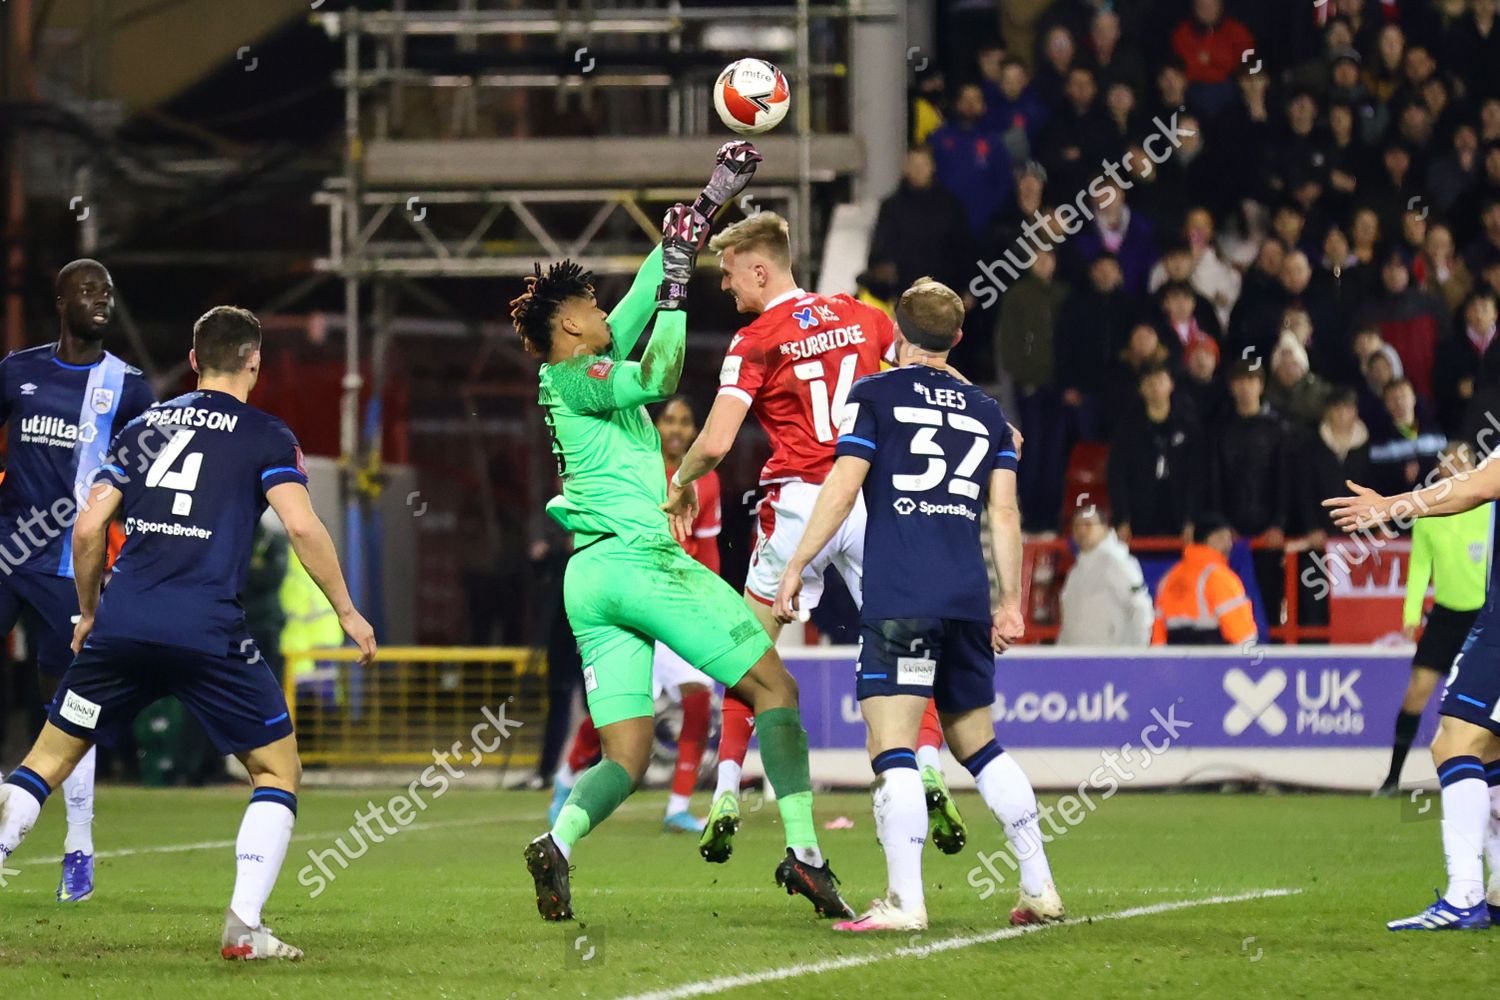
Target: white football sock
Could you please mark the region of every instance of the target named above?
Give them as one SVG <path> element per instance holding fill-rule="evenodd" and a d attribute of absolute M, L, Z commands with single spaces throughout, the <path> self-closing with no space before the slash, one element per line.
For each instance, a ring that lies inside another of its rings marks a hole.
<path fill-rule="evenodd" d="M 295 820 L 293 812 L 283 803 L 270 801 L 252 801 L 246 809 L 236 842 L 236 878 L 230 908 L 239 919 L 252 929 L 261 926 L 262 909 L 273 889 L 286 855 Z"/>
<path fill-rule="evenodd" d="M 670 793 L 668 802 L 666 808 L 665 815 L 669 816 L 688 811 L 690 804 L 690 796 L 675 793 Z"/>
<path fill-rule="evenodd" d="M 720 762 L 717 769 L 717 781 L 714 796 L 714 801 L 727 792 L 733 793 L 738 797 L 741 777 L 741 765 L 733 761 L 726 760 Z"/>
<path fill-rule="evenodd" d="M 1489 878 L 1488 882 L 1489 902 L 1500 906 L 1500 785 L 1489 787 L 1490 814 L 1488 824 L 1485 854 L 1489 865 Z"/>
<path fill-rule="evenodd" d="M 925 906 L 922 876 L 922 851 L 927 837 L 927 814 L 924 791 L 919 771 L 909 767 L 895 767 L 877 775 L 872 791 L 873 807 L 877 838 L 885 855 L 888 874 L 888 902 L 907 912 Z"/>
<path fill-rule="evenodd" d="M 796 847 L 792 848 L 795 857 L 801 862 L 815 868 L 821 868 L 825 862 L 819 846 L 811 847 Z"/>
<path fill-rule="evenodd" d="M 1023 771 L 1010 755 L 1003 752 L 985 765 L 975 779 L 983 800 L 1003 826 L 1019 865 L 1019 877 L 1022 890 L 1031 895 L 1039 894 L 1052 877 L 1044 849 L 1035 793 Z"/>
<path fill-rule="evenodd" d="M 916 747 L 916 756 L 918 768 L 932 767 L 940 772 L 942 771 L 940 751 L 938 747 L 924 745 Z"/>
<path fill-rule="evenodd" d="M 64 848 L 65 854 L 80 851 L 90 855 L 94 853 L 92 833 L 96 755 L 96 749 L 91 747 L 69 776 L 63 780 L 61 787 L 66 807 L 67 829 Z"/>
<path fill-rule="evenodd" d="M 36 821 L 41 811 L 41 803 L 30 793 L 14 785 L 0 785 L 0 831 L 0 867 L 4 867 L 4 862 L 20 845 Z"/>
<path fill-rule="evenodd" d="M 1448 887 L 1443 898 L 1457 907 L 1471 907 L 1483 901 L 1483 852 L 1489 823 L 1490 803 L 1489 789 L 1483 777 L 1477 776 L 1451 782 L 1441 789 L 1442 807 L 1442 837 L 1448 876 Z"/>
<path fill-rule="evenodd" d="M 554 844 L 565 859 L 570 861 L 572 846 L 553 836 L 549 833 Z"/>

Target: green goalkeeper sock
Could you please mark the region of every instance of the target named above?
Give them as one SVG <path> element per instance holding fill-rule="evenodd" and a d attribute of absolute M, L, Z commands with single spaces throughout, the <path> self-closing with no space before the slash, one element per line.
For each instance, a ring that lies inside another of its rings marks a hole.
<path fill-rule="evenodd" d="M 756 715 L 756 732 L 767 778 L 776 794 L 785 832 L 787 846 L 804 862 L 814 865 L 822 864 L 813 818 L 806 732 L 801 725 L 799 709 L 794 708 L 775 708 Z"/>
<path fill-rule="evenodd" d="M 605 759 L 581 776 L 572 790 L 551 831 L 551 835 L 567 857 L 573 846 L 612 814 L 633 790 L 633 783 L 624 768 L 612 760 Z"/>

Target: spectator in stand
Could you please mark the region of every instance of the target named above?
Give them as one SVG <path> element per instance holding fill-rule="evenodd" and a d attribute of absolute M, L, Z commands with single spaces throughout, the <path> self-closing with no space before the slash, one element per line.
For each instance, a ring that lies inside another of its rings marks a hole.
<path fill-rule="evenodd" d="M 871 242 L 870 261 L 885 259 L 895 262 L 897 281 L 903 289 L 910 286 L 917 278 L 928 274 L 952 288 L 965 289 L 977 252 L 969 228 L 963 204 L 957 196 L 936 180 L 935 162 L 930 149 L 916 146 L 907 153 L 902 180 L 898 188 L 881 203 Z"/>
<path fill-rule="evenodd" d="M 1048 108 L 1055 109 L 1063 105 L 1065 88 L 1069 73 L 1077 63 L 1077 50 L 1073 35 L 1065 26 L 1057 25 L 1047 30 L 1043 42 L 1040 61 L 1033 75 L 1033 83 L 1041 100 Z"/>
<path fill-rule="evenodd" d="M 1173 281 L 1164 286 L 1158 297 L 1161 316 L 1157 324 L 1157 332 L 1160 340 L 1167 349 L 1175 367 L 1179 365 L 1188 345 L 1200 339 L 1218 340 L 1212 333 L 1201 326 L 1195 313 L 1199 306 L 1199 300 L 1189 285 L 1183 281 Z"/>
<path fill-rule="evenodd" d="M 1206 207 L 1196 206 L 1187 211 L 1184 226 L 1184 233 L 1193 255 L 1194 262 L 1191 280 L 1193 287 L 1213 305 L 1221 330 L 1227 327 L 1232 310 L 1239 297 L 1242 285 L 1242 275 L 1220 258 L 1215 242 L 1215 225 L 1213 216 Z"/>
<path fill-rule="evenodd" d="M 1152 271 L 1148 284 L 1149 291 L 1160 296 L 1164 288 L 1174 284 L 1185 285 L 1194 297 L 1193 317 L 1200 329 L 1217 340 L 1223 340 L 1223 329 L 1213 302 L 1197 288 L 1193 281 L 1195 263 L 1191 246 L 1180 238 L 1169 243 Z"/>
<path fill-rule="evenodd" d="M 1148 322 L 1137 322 L 1131 329 L 1124 348 L 1119 352 L 1110 385 L 1106 392 L 1106 426 L 1118 429 L 1120 421 L 1133 417 L 1142 405 L 1139 384 L 1140 377 L 1151 368 L 1163 367 L 1171 371 L 1170 363 L 1171 355 L 1163 344 L 1155 327 Z"/>
<path fill-rule="evenodd" d="M 997 259 L 1011 250 L 1018 260 L 1026 261 L 1028 254 L 1022 247 L 1025 225 L 1030 224 L 1033 232 L 1038 232 L 1039 218 L 1045 213 L 1044 194 L 1047 174 L 1040 163 L 1032 161 L 1024 165 L 1017 176 L 1014 193 L 997 213 L 986 242 L 989 259 Z"/>
<path fill-rule="evenodd" d="M 1107 7 L 1094 14 L 1085 46 L 1083 60 L 1095 73 L 1101 85 L 1123 84 L 1137 94 L 1144 90 L 1146 75 L 1145 63 L 1139 50 L 1128 42 L 1123 42 L 1120 17 L 1114 10 Z"/>
<path fill-rule="evenodd" d="M 1055 370 L 1055 338 L 1058 319 L 1068 295 L 1068 286 L 1056 278 L 1056 254 L 1049 251 L 1038 253 L 1035 264 L 1002 298 L 995 342 L 1001 369 L 1014 385 L 1018 421 L 1024 435 L 1028 469 L 1018 471 L 1018 493 L 1026 530 L 1037 533 L 1056 532 L 1060 510 L 1066 457 L 1066 430 Z"/>
<path fill-rule="evenodd" d="M 1305 91 L 1295 91 L 1286 99 L 1284 106 L 1284 124 L 1277 136 L 1265 151 L 1268 192 L 1273 198 L 1288 199 L 1292 191 L 1304 180 L 1310 178 L 1322 182 L 1326 175 L 1327 154 L 1325 141 L 1317 130 L 1319 107 L 1313 96 Z"/>
<path fill-rule="evenodd" d="M 1388 416 L 1388 431 L 1383 435 L 1377 434 L 1371 445 L 1370 455 L 1372 466 L 1371 486 L 1385 495 L 1412 489 L 1425 481 L 1437 464 L 1437 457 L 1448 440 L 1418 397 L 1411 380 L 1399 376 L 1384 386 L 1383 397 Z"/>
<path fill-rule="evenodd" d="M 1471 123 L 1461 123 L 1455 128 L 1451 140 L 1451 148 L 1437 157 L 1429 164 L 1425 185 L 1435 211 L 1446 216 L 1457 216 L 1457 207 L 1476 185 L 1479 164 L 1478 155 L 1479 140 L 1477 131 Z"/>
<path fill-rule="evenodd" d="M 1492 262 L 1500 259 L 1500 199 L 1490 199 L 1483 204 L 1481 219 L 1482 228 L 1480 233 L 1471 240 L 1464 250 L 1465 261 L 1472 273 L 1479 271 Z M 1500 145 L 1494 151 L 1495 158 L 1500 162 Z"/>
<path fill-rule="evenodd" d="M 1127 542 L 1133 537 L 1186 536 L 1200 507 L 1206 478 L 1202 433 L 1196 420 L 1173 404 L 1173 376 L 1163 365 L 1144 369 L 1137 382 L 1143 407 L 1132 417 L 1120 421 L 1110 448 L 1108 473 L 1110 503 L 1119 537 Z"/>
<path fill-rule="evenodd" d="M 1299 429 L 1315 427 L 1322 419 L 1330 388 L 1319 376 L 1311 371 L 1308 354 L 1295 333 L 1288 331 L 1283 333 L 1271 357 L 1271 376 L 1267 386 L 1266 398 L 1275 411 Z"/>
<path fill-rule="evenodd" d="M 1000 135 L 982 125 L 986 110 L 982 89 L 976 82 L 960 86 L 954 109 L 954 119 L 934 131 L 929 139 L 936 165 L 937 176 L 944 186 L 958 196 L 965 206 L 971 233 L 987 232 L 993 216 L 1009 195 L 1013 182 L 1010 165 Z"/>
<path fill-rule="evenodd" d="M 1054 106 L 1054 114 L 1042 134 L 1039 152 L 1050 178 L 1060 191 L 1071 193 L 1082 190 L 1099 171 L 1101 162 L 1109 152 L 1110 121 L 1099 106 L 1097 85 L 1092 70 L 1075 64 L 1066 75 L 1064 101 Z"/>
<path fill-rule="evenodd" d="M 1184 355 L 1180 394 L 1190 403 L 1200 426 L 1209 428 L 1218 426 L 1228 411 L 1228 395 L 1219 376 L 1220 348 L 1212 338 L 1202 337 L 1188 344 Z"/>
<path fill-rule="evenodd" d="M 1399 25 L 1389 24 L 1379 30 L 1375 59 L 1366 61 L 1363 82 L 1375 100 L 1387 105 L 1404 78 L 1404 56 L 1406 45 L 1405 35 Z M 1369 51 L 1367 42 L 1361 38 L 1356 44 L 1362 51 Z M 1361 34 L 1356 26 L 1356 38 Z"/>
<path fill-rule="evenodd" d="M 1163 62 L 1155 77 L 1155 101 L 1150 109 L 1152 114 L 1166 119 L 1187 105 L 1188 80 L 1181 63 L 1175 56 Z"/>
<path fill-rule="evenodd" d="M 1412 171 L 1412 155 L 1410 147 L 1402 138 L 1390 138 L 1381 150 L 1381 169 L 1370 177 L 1361 190 L 1361 200 L 1378 214 L 1383 232 L 1400 234 L 1402 214 L 1409 204 L 1418 204 L 1423 196 L 1418 184 L 1419 176 Z"/>
<path fill-rule="evenodd" d="M 1111 159 L 1124 160 L 1123 152 L 1148 134 L 1148 124 L 1139 111 L 1136 92 L 1123 82 L 1115 81 L 1106 87 L 1104 103 L 1104 119 L 1107 125 L 1108 141 L 1107 153 Z M 1133 167 L 1137 167 L 1136 159 L 1145 160 L 1138 168 L 1150 169 L 1154 165 L 1141 153 L 1137 153 L 1130 162 Z"/>
<path fill-rule="evenodd" d="M 1367 160 L 1367 153 L 1356 130 L 1356 111 L 1352 105 L 1344 103 L 1332 103 L 1328 109 L 1329 140 L 1327 146 L 1327 176 L 1328 194 L 1325 205 L 1333 216 L 1340 218 L 1346 218 L 1353 199 L 1359 192 L 1359 177 Z"/>
<path fill-rule="evenodd" d="M 1307 221 L 1305 213 L 1296 201 L 1288 198 L 1279 201 L 1272 211 L 1271 220 L 1272 232 L 1290 249 L 1306 254 L 1310 257 L 1315 248 L 1312 244 L 1311 235 L 1307 231 Z"/>
<path fill-rule="evenodd" d="M 1055 369 L 1072 432 L 1078 440 L 1103 441 L 1105 399 L 1118 356 L 1128 342 L 1130 329 L 1141 309 L 1139 301 L 1124 291 L 1122 274 L 1117 259 L 1110 253 L 1103 253 L 1090 264 L 1087 284 L 1073 292 L 1065 301 L 1058 319 Z"/>
<path fill-rule="evenodd" d="M 1189 85 L 1189 104 L 1208 117 L 1214 117 L 1234 99 L 1234 89 L 1231 78 L 1243 62 L 1244 53 L 1255 48 L 1255 40 L 1242 23 L 1224 14 L 1222 0 L 1192 0 L 1192 16 L 1181 21 L 1170 37 L 1172 50 L 1182 62 Z"/>
<path fill-rule="evenodd" d="M 1227 382 L 1233 408 L 1213 433 L 1210 457 L 1210 481 L 1207 495 L 1209 507 L 1224 514 L 1239 535 L 1277 546 L 1283 543 L 1290 499 L 1290 451 L 1287 426 L 1264 401 L 1266 378 L 1264 364 L 1241 359 L 1231 365 Z"/>
<path fill-rule="evenodd" d="M 1364 358 L 1363 381 L 1360 387 L 1360 416 L 1375 437 L 1386 437 L 1394 433 L 1384 399 L 1385 388 L 1397 379 L 1404 378 L 1400 355 L 1389 345 L 1378 339 L 1377 331 L 1377 346 Z"/>
<path fill-rule="evenodd" d="M 1281 333 L 1283 317 L 1289 307 L 1301 308 L 1309 314 L 1315 337 L 1327 343 L 1315 345 L 1320 356 L 1335 354 L 1342 339 L 1343 326 L 1337 306 L 1326 287 L 1312 287 L 1313 273 L 1307 255 L 1298 250 L 1284 256 L 1276 285 L 1258 282 L 1252 287 L 1249 280 L 1231 318 L 1228 340 L 1231 355 L 1237 358 L 1260 358 L 1266 363 Z"/>
<path fill-rule="evenodd" d="M 1091 223 L 1085 225 L 1069 242 L 1078 261 L 1085 266 L 1102 252 L 1107 251 L 1115 255 L 1120 262 L 1126 290 L 1135 296 L 1145 293 L 1150 272 L 1157 259 L 1156 241 L 1150 221 L 1132 212 L 1121 187 L 1111 183 L 1097 183 L 1090 188 L 1097 188 L 1098 194 L 1093 200 L 1095 217 Z"/>
<path fill-rule="evenodd" d="M 1253 609 L 1243 583 L 1227 562 L 1235 540 L 1232 528 L 1223 518 L 1216 515 L 1205 515 L 1193 529 L 1192 542 L 1184 548 L 1181 560 L 1170 568 L 1159 584 L 1152 640 L 1153 645 L 1245 645 L 1257 641 L 1257 631 Z"/>
<path fill-rule="evenodd" d="M 1473 289 L 1474 279 L 1466 265 L 1456 252 L 1452 230 L 1445 223 L 1437 222 L 1427 227 L 1423 249 L 1413 262 L 1413 275 L 1420 289 L 1442 303 L 1447 314 L 1456 316 Z"/>
<path fill-rule="evenodd" d="M 1153 619 L 1152 601 L 1139 564 L 1093 504 L 1080 508 L 1073 516 L 1072 535 L 1078 554 L 1059 594 L 1061 626 L 1057 641 L 1058 646 L 1089 647 L 1141 648 L 1150 644 Z"/>
<path fill-rule="evenodd" d="M 1468 11 L 1449 27 L 1444 48 L 1444 63 L 1448 70 L 1464 83 L 1472 98 L 1500 97 L 1500 33 L 1497 29 L 1497 0 L 1471 0 Z"/>
<path fill-rule="evenodd" d="M 946 80 L 943 73 L 933 66 L 916 72 L 915 86 L 909 93 L 910 112 L 909 117 L 911 132 L 909 139 L 910 143 L 919 145 L 928 143 L 933 132 L 943 125 L 945 120 L 943 110 L 946 105 Z"/>
<path fill-rule="evenodd" d="M 1496 344 L 1497 307 L 1495 298 L 1489 292 L 1479 292 L 1470 296 L 1462 310 L 1458 328 L 1439 343 L 1434 361 L 1433 376 L 1434 397 L 1439 424 L 1450 439 L 1462 436 L 1466 413 L 1482 380 L 1494 381 L 1500 373 L 1500 348 Z"/>
<path fill-rule="evenodd" d="M 1336 387 L 1326 397 L 1322 418 L 1313 433 L 1305 436 L 1300 443 L 1297 463 L 1301 485 L 1299 502 L 1301 509 L 1300 527 L 1309 533 L 1327 532 L 1328 516 L 1320 504 L 1325 497 L 1341 495 L 1349 479 L 1360 484 L 1368 480 L 1370 469 L 1369 452 L 1370 432 L 1359 416 L 1357 394 L 1349 387 Z"/>
<path fill-rule="evenodd" d="M 1225 218 L 1227 213 L 1241 211 L 1241 198 L 1266 198 L 1265 166 L 1277 127 L 1273 122 L 1269 102 L 1270 74 L 1262 72 L 1251 74 L 1248 66 L 1242 66 L 1237 75 L 1238 99 L 1218 118 L 1216 135 L 1224 138 L 1216 147 L 1209 147 L 1223 192 L 1208 203 L 1217 218 Z"/>
<path fill-rule="evenodd" d="M 1030 75 L 1023 61 L 1008 56 L 1002 63 L 998 85 L 987 84 L 985 89 L 988 108 L 987 124 L 990 129 L 1003 135 L 1018 129 L 1027 138 L 1028 148 L 1037 142 L 1050 114 L 1032 86 Z M 1026 159 L 1033 158 L 1035 154 L 1028 152 Z M 1007 138 L 1008 144 L 1014 140 Z"/>
<path fill-rule="evenodd" d="M 1430 398 L 1432 389 L 1431 374 L 1438 334 L 1440 308 L 1436 300 L 1412 285 L 1406 260 L 1399 250 L 1392 250 L 1381 256 L 1381 277 L 1383 294 L 1363 306 L 1357 319 L 1358 325 L 1377 325 L 1384 341 L 1397 350 L 1404 372 L 1421 395 Z"/>

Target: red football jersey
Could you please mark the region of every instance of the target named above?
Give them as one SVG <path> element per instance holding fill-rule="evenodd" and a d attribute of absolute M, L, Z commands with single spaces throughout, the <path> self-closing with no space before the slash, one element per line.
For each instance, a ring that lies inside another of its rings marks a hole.
<path fill-rule="evenodd" d="M 825 479 L 833 464 L 839 419 L 854 381 L 879 371 L 882 359 L 892 354 L 895 327 L 886 313 L 844 294 L 825 296 L 799 290 L 773 300 L 762 314 L 733 338 L 721 370 L 719 393 L 732 395 L 747 403 L 770 438 L 773 453 L 761 471 L 761 484 L 798 480 L 818 484 Z"/>
<path fill-rule="evenodd" d="M 717 539 L 722 530 L 721 496 L 720 482 L 716 472 L 711 470 L 692 484 L 698 500 L 698 513 L 693 523 L 691 536 L 683 545 L 684 550 L 693 558 L 715 573 L 720 571 L 721 564 Z M 666 471 L 668 482 L 677 469 L 669 467 Z"/>

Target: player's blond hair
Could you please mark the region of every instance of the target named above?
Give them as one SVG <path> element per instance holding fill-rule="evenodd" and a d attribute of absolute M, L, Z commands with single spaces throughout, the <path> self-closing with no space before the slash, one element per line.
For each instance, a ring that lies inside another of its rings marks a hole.
<path fill-rule="evenodd" d="M 749 252 L 758 252 L 766 256 L 782 269 L 790 269 L 791 261 L 789 226 L 786 220 L 778 214 L 770 211 L 761 211 L 727 227 L 710 239 L 709 250 L 719 254 L 732 249 L 738 253 Z"/>
<path fill-rule="evenodd" d="M 905 339 L 917 347 L 931 352 L 946 352 L 956 344 L 964 321 L 965 309 L 961 297 L 947 286 L 930 277 L 925 276 L 917 279 L 901 296 L 896 307 L 896 320 Z"/>

